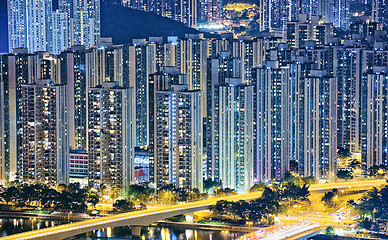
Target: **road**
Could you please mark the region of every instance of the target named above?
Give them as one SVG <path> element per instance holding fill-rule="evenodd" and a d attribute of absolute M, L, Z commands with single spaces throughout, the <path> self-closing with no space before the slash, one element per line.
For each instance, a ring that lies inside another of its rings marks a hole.
<path fill-rule="evenodd" d="M 149 224 L 172 216 L 205 209 L 214 204 L 219 200 L 235 201 L 242 200 L 250 200 L 255 199 L 261 196 L 261 192 L 255 192 L 236 195 L 216 197 L 210 197 L 209 199 L 182 204 L 166 205 L 149 209 L 125 213 L 99 218 L 48 228 L 13 235 L 6 237 L 0 238 L 6 240 L 21 240 L 34 239 L 45 240 L 54 239 L 58 240 L 95 230 L 110 227 L 130 225 L 135 225 L 140 226 Z M 378 186 L 386 182 L 383 180 L 369 180 L 371 181 L 355 182 L 344 182 L 320 184 L 315 184 L 310 186 L 310 192 L 321 191 L 327 191 L 333 188 L 339 188 L 358 187 L 361 189 L 369 189 L 374 186 Z"/>

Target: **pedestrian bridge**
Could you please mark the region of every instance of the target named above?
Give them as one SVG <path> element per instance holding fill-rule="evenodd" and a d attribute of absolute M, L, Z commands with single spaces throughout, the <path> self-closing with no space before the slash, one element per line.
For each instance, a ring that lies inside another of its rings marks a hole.
<path fill-rule="evenodd" d="M 25 240 L 29 239 L 46 240 L 59 240 L 96 230 L 110 227 L 129 226 L 146 226 L 161 220 L 178 215 L 192 213 L 198 211 L 209 209 L 210 206 L 214 204 L 219 200 L 235 201 L 242 200 L 250 200 L 255 199 L 261 196 L 261 192 L 255 192 L 243 194 L 217 197 L 212 197 L 208 199 L 183 204 L 167 205 L 160 206 L 144 210 L 136 211 L 87 220 L 79 222 L 48 228 L 17 234 L 2 238 L 0 239 L 9 240 Z M 342 189 L 340 188 L 369 189 L 375 186 L 386 183 L 385 180 L 367 180 L 363 181 L 353 181 L 310 185 L 310 192 L 327 191 L 335 188 Z"/>

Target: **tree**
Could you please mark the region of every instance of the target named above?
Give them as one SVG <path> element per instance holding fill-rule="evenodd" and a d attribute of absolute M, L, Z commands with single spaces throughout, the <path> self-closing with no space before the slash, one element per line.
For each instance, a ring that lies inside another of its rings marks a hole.
<path fill-rule="evenodd" d="M 117 189 L 113 188 L 111 190 L 110 188 L 109 195 L 110 199 L 113 200 L 119 197 L 119 191 Z"/>
<path fill-rule="evenodd" d="M 338 189 L 335 188 L 330 191 L 325 193 L 321 200 L 324 204 L 327 208 L 336 207 L 338 202 L 338 196 L 339 192 Z"/>
<path fill-rule="evenodd" d="M 265 187 L 265 188 L 261 197 L 261 198 L 266 199 L 269 201 L 277 201 L 279 200 L 279 196 L 278 192 L 275 191 L 268 187 Z"/>
<path fill-rule="evenodd" d="M 304 185 L 300 187 L 298 192 L 296 200 L 301 201 L 309 201 L 310 192 L 309 191 L 309 185 L 308 187 L 305 183 Z"/>
<path fill-rule="evenodd" d="M 204 192 L 209 192 L 210 190 L 215 191 L 215 189 L 220 188 L 222 188 L 222 182 L 218 182 L 213 180 L 210 178 L 207 179 L 203 181 L 203 186 Z"/>
<path fill-rule="evenodd" d="M 147 207 L 145 203 L 144 202 L 140 202 L 140 208 L 141 210 L 146 209 L 147 209 Z"/>
<path fill-rule="evenodd" d="M 219 200 L 221 201 L 217 201 L 216 204 L 211 206 L 210 209 L 213 213 L 221 218 L 222 218 L 222 216 L 226 214 L 231 212 L 232 207 L 232 203 L 228 201 L 224 200 Z"/>
<path fill-rule="evenodd" d="M 265 189 L 266 185 L 265 184 L 260 182 L 261 183 L 256 183 L 250 188 L 249 192 L 261 191 Z"/>
<path fill-rule="evenodd" d="M 206 196 L 208 195 L 206 194 L 201 194 L 199 190 L 200 189 L 194 188 L 189 191 L 188 200 L 190 201 L 202 199 Z"/>
<path fill-rule="evenodd" d="M 217 188 L 216 195 L 224 196 L 222 195 L 232 195 L 237 194 L 236 190 L 234 189 L 228 188 L 224 188 L 226 189 L 219 188 L 218 190 Z"/>
<path fill-rule="evenodd" d="M 351 154 L 349 150 L 350 149 L 344 148 L 340 148 L 342 147 L 338 148 L 337 153 L 338 157 L 341 158 L 346 158 L 351 156 Z"/>
<path fill-rule="evenodd" d="M 181 202 L 185 202 L 187 201 L 189 197 L 189 194 L 190 190 L 188 189 L 181 188 L 177 189 L 177 201 Z"/>
<path fill-rule="evenodd" d="M 48 188 L 46 189 L 44 189 L 42 193 L 41 206 L 44 208 L 51 208 L 51 206 L 56 205 L 61 201 L 61 193 L 60 193 L 54 189 Z"/>
<path fill-rule="evenodd" d="M 119 199 L 118 201 L 117 199 L 113 205 L 114 208 L 120 211 L 127 211 L 135 209 L 134 208 L 134 204 L 135 206 L 134 202 L 124 199 Z"/>
<path fill-rule="evenodd" d="M 298 195 L 300 188 L 299 186 L 292 182 L 288 182 L 288 183 L 283 184 L 283 187 L 281 193 L 282 198 L 288 200 L 290 203 L 292 200 L 296 200 L 298 197 Z"/>
<path fill-rule="evenodd" d="M 98 204 L 100 199 L 98 192 L 91 190 L 89 190 L 87 194 L 87 196 L 86 201 L 91 204 L 92 204 L 95 209 L 96 204 Z"/>
<path fill-rule="evenodd" d="M 20 193 L 19 189 L 14 186 L 8 188 L 3 192 L 2 192 L 0 196 L 2 200 L 6 202 L 7 204 L 7 205 L 11 202 L 12 202 L 17 199 L 17 197 Z"/>
<path fill-rule="evenodd" d="M 284 173 L 283 179 L 282 177 L 282 182 L 295 182 L 297 179 L 291 172 L 287 171 Z"/>
<path fill-rule="evenodd" d="M 299 165 L 297 161 L 293 160 L 290 160 L 290 172 L 294 173 L 298 173 L 299 172 L 298 169 Z"/>
<path fill-rule="evenodd" d="M 317 184 L 316 183 L 318 182 L 316 178 L 312 175 L 311 175 L 307 177 L 303 177 L 302 180 L 305 185 Z"/>
<path fill-rule="evenodd" d="M 264 205 L 265 203 L 263 199 L 259 198 L 250 202 L 249 206 L 248 219 L 251 221 L 255 222 L 255 223 L 260 221 L 263 217 L 264 215 L 264 211 L 266 207 Z"/>
<path fill-rule="evenodd" d="M 337 177 L 341 179 L 352 179 L 354 178 L 354 174 L 353 173 L 351 170 L 338 170 L 337 173 Z"/>
<path fill-rule="evenodd" d="M 175 187 L 173 188 L 162 188 L 157 191 L 157 199 L 163 203 L 173 203 L 177 201 L 178 201 L 178 199 Z"/>
<path fill-rule="evenodd" d="M 374 188 L 361 198 L 358 202 L 354 202 L 353 205 L 361 220 L 359 223 L 359 227 L 367 229 L 376 231 L 385 230 L 388 223 L 388 186 L 384 186 L 381 190 Z"/>
<path fill-rule="evenodd" d="M 370 218 L 366 217 L 365 218 L 361 220 L 358 224 L 359 227 L 363 229 L 372 230 L 376 228 L 376 225 Z"/>
<path fill-rule="evenodd" d="M 146 185 L 142 185 L 134 184 L 132 186 L 131 184 L 128 190 L 128 196 L 129 196 L 131 200 L 138 200 L 142 202 L 149 202 L 151 199 L 152 194 L 154 193 L 154 189 Z"/>
<path fill-rule="evenodd" d="M 368 169 L 369 173 L 369 175 L 373 177 L 382 178 L 386 176 L 387 174 L 387 167 L 385 165 L 381 164 L 382 165 L 375 165 L 371 167 Z"/>
<path fill-rule="evenodd" d="M 330 235 L 334 235 L 334 228 L 331 226 L 330 226 L 326 228 L 326 234 Z"/>
<path fill-rule="evenodd" d="M 260 198 L 247 202 L 241 200 L 237 202 L 230 202 L 223 200 L 217 201 L 217 203 L 210 208 L 213 213 L 221 218 L 225 215 L 232 216 L 232 214 L 234 218 L 239 217 L 240 219 L 247 220 L 257 223 L 258 222 L 267 222 L 271 225 L 273 223 L 272 219 L 274 215 L 277 215 L 285 210 L 284 204 L 280 204 L 280 188 L 276 186 L 275 191 L 271 188 L 264 186 L 264 190 L 262 195 Z M 294 186 L 298 189 L 297 194 L 304 197 L 303 199 L 307 198 L 309 194 L 308 190 L 308 186 L 298 186 L 293 183 L 288 183 L 293 186 Z"/>
<path fill-rule="evenodd" d="M 352 159 L 352 160 L 349 165 L 349 169 L 350 168 L 353 170 L 361 167 L 361 161 L 357 159 Z"/>
<path fill-rule="evenodd" d="M 239 200 L 239 201 L 233 203 L 232 206 L 232 211 L 234 215 L 239 217 L 242 219 L 247 220 L 249 216 L 250 206 L 251 205 L 247 202 L 243 200 Z"/>

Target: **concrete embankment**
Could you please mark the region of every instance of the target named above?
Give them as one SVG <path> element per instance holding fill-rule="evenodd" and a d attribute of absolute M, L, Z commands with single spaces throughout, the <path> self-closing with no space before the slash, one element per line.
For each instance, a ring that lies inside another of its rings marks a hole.
<path fill-rule="evenodd" d="M 223 225 L 209 224 L 192 223 L 178 222 L 164 221 L 160 221 L 159 220 L 158 225 L 162 227 L 167 227 L 184 228 L 188 229 L 209 230 L 226 231 L 233 232 L 237 232 L 248 233 L 261 229 L 263 228 L 250 227 L 230 226 Z"/>

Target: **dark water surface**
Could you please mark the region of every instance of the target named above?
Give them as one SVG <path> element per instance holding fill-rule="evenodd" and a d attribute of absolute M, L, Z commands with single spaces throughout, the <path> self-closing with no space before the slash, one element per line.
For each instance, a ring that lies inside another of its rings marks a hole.
<path fill-rule="evenodd" d="M 233 233 L 222 231 L 199 230 L 189 229 L 185 229 L 177 227 L 162 227 L 155 226 L 151 227 L 142 227 L 141 233 L 141 237 L 136 237 L 131 234 L 131 227 L 118 227 L 103 229 L 83 234 L 67 239 L 68 240 L 125 240 L 129 239 L 138 240 L 232 240 L 241 236 L 241 233 Z M 39 220 L 33 218 L 29 219 L 0 219 L 0 237 L 28 231 L 51 227 L 67 223 L 66 219 L 62 221 L 54 220 Z"/>
<path fill-rule="evenodd" d="M 142 227 L 141 237 L 136 237 L 132 236 L 131 232 L 130 227 L 118 227 L 114 228 L 110 228 L 96 231 L 70 238 L 68 240 L 124 240 L 129 239 L 140 240 L 232 240 L 238 238 L 242 233 L 232 233 L 220 231 L 216 231 L 198 230 L 177 228 L 171 227 L 167 228 L 163 227 Z"/>
<path fill-rule="evenodd" d="M 68 222 L 64 220 L 63 221 L 55 220 L 38 220 L 34 218 L 26 219 L 17 218 L 13 219 L 7 219 L 0 219 L 0 237 L 2 237 L 18 233 L 45 228 L 55 226 L 66 223 Z"/>

